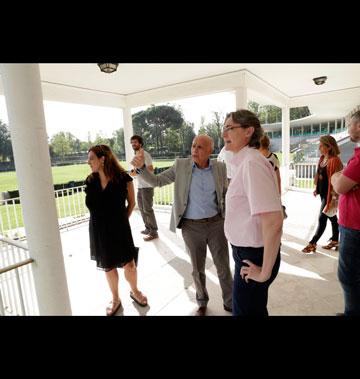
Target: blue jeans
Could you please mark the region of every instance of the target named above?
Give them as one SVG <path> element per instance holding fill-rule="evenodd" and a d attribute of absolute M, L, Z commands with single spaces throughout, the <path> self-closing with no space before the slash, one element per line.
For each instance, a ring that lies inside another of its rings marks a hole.
<path fill-rule="evenodd" d="M 247 259 L 258 266 L 262 266 L 264 248 L 239 247 L 232 245 L 233 255 L 235 263 L 235 269 L 233 289 L 233 316 L 268 316 L 267 306 L 268 296 L 268 288 L 278 274 L 280 263 L 280 247 L 272 272 L 271 277 L 265 282 L 261 283 L 250 279 L 247 283 L 240 275 L 240 270 L 243 265 L 242 260 Z"/>
<path fill-rule="evenodd" d="M 338 277 L 344 293 L 345 309 L 344 314 L 350 316 L 355 315 L 360 316 L 360 230 L 357 230 L 344 227 L 340 225 L 340 239 L 339 252 Z"/>

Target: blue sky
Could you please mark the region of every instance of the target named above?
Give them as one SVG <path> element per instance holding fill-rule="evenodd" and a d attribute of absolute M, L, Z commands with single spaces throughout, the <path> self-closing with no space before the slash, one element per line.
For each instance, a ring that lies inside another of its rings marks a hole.
<path fill-rule="evenodd" d="M 75 136 L 81 140 L 87 140 L 89 131 L 91 134 L 91 139 L 94 140 L 98 132 L 110 138 L 114 130 L 123 127 L 122 113 L 121 109 L 100 107 L 49 101 L 44 101 L 44 107 L 47 130 L 49 137 L 61 131 L 70 132 Z M 169 102 L 170 105 L 180 105 L 182 109 L 186 121 L 194 123 L 196 132 L 200 125 L 202 115 L 207 123 L 211 120 L 213 111 L 221 112 L 224 114 L 235 109 L 235 95 L 232 93 L 225 92 L 216 94 L 193 98 L 189 98 L 174 102 Z M 4 122 L 8 124 L 8 120 L 5 100 L 4 96 L 0 96 L 0 119 Z M 133 108 L 133 113 L 147 107 Z"/>

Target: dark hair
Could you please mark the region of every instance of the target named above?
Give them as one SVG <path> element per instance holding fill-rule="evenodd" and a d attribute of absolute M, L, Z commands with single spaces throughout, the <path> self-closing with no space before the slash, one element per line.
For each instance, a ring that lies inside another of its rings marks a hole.
<path fill-rule="evenodd" d="M 265 134 L 260 138 L 260 147 L 266 149 L 268 149 L 270 145 L 270 141 L 269 137 Z"/>
<path fill-rule="evenodd" d="M 137 135 L 133 135 L 130 140 L 130 141 L 135 140 L 139 141 L 138 142 L 141 146 L 142 148 L 143 146 L 143 138 L 141 136 Z"/>
<path fill-rule="evenodd" d="M 105 157 L 104 164 L 104 174 L 108 177 L 110 181 L 116 180 L 119 174 L 122 176 L 126 173 L 125 169 L 121 166 L 117 158 L 108 145 L 100 144 L 89 148 L 88 153 L 92 151 L 98 158 Z M 93 173 L 88 176 L 89 180 L 92 180 L 94 176 Z"/>
<path fill-rule="evenodd" d="M 234 112 L 231 112 L 226 115 L 225 122 L 230 116 L 234 122 L 238 124 L 243 128 L 254 127 L 254 132 L 252 135 L 248 144 L 249 147 L 258 148 L 260 147 L 260 139 L 264 133 L 259 120 L 257 116 L 252 112 L 245 109 L 241 109 Z"/>

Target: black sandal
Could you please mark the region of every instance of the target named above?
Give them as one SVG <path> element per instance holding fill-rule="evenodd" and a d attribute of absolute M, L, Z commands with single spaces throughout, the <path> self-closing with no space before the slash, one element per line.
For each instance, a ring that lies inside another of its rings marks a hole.
<path fill-rule="evenodd" d="M 112 316 L 116 314 L 116 313 L 122 305 L 120 300 L 116 301 L 112 301 L 114 300 L 110 301 L 108 306 L 106 308 L 106 315 L 108 316 Z"/>
<path fill-rule="evenodd" d="M 145 303 L 140 301 L 139 299 L 135 297 L 134 293 L 131 290 L 130 292 L 130 296 L 133 301 L 134 301 L 139 305 L 143 307 L 146 307 L 148 305 L 146 296 L 144 295 L 139 291 L 139 295 L 140 293 L 141 295 L 145 301 Z"/>

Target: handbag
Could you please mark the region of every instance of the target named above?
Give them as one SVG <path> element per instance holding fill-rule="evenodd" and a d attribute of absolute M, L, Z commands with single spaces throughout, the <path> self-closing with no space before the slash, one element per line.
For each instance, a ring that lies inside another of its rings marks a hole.
<path fill-rule="evenodd" d="M 336 208 L 335 206 L 331 208 L 326 211 L 326 213 L 323 209 L 323 212 L 326 216 L 330 218 L 335 216 L 336 214 L 337 216 L 337 206 Z"/>
<path fill-rule="evenodd" d="M 134 259 L 136 267 L 137 267 L 138 261 L 138 259 L 139 247 L 135 247 Z"/>
<path fill-rule="evenodd" d="M 324 210 L 322 211 L 326 216 L 330 218 L 335 216 L 336 214 L 337 216 L 338 204 L 338 199 L 336 198 L 332 200 L 333 205 L 332 203 L 333 206 L 329 208 L 326 212 Z"/>

